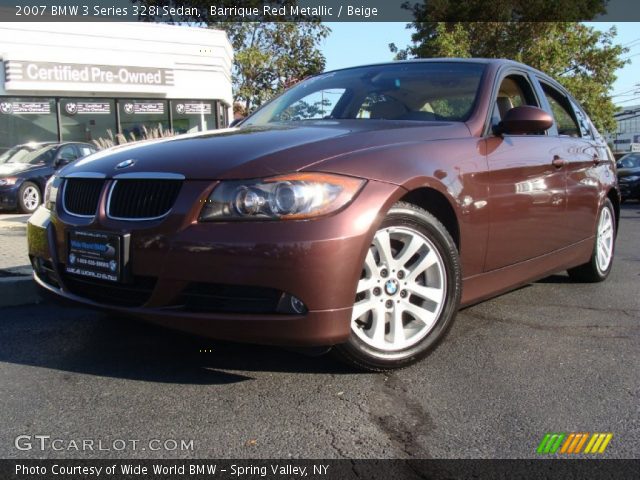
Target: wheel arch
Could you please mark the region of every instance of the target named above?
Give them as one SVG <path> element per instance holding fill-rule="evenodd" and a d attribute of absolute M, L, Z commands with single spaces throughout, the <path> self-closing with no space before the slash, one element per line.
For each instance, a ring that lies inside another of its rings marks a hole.
<path fill-rule="evenodd" d="M 456 212 L 451 202 L 448 197 L 437 189 L 430 186 L 422 186 L 410 190 L 399 199 L 402 201 L 413 204 L 429 212 L 437 218 L 445 227 L 453 239 L 459 252 L 461 247 L 460 234 L 460 226 Z"/>
<path fill-rule="evenodd" d="M 42 183 L 36 178 L 24 178 L 21 184 L 21 189 L 24 184 L 29 183 L 30 183 L 36 186 L 40 194 L 41 198 L 42 199 L 43 199 L 45 186 L 40 184 Z"/>
<path fill-rule="evenodd" d="M 614 208 L 615 220 L 615 229 L 616 235 L 619 228 L 620 210 L 620 193 L 616 187 L 611 187 L 607 192 L 606 196 L 612 203 Z"/>

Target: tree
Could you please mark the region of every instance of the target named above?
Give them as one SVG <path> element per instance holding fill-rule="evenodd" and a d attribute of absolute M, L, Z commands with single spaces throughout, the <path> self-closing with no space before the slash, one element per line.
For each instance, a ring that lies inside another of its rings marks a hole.
<path fill-rule="evenodd" d="M 243 0 L 240 5 L 236 0 L 219 0 L 213 3 L 209 0 L 131 0 L 132 2 L 154 7 L 151 14 L 143 17 L 143 21 L 164 21 L 193 24 L 226 31 L 234 50 L 233 87 L 235 100 L 244 104 L 246 114 L 277 94 L 288 86 L 309 76 L 321 73 L 325 66 L 325 58 L 318 48 L 319 43 L 329 35 L 330 29 L 316 17 L 292 14 L 290 10 L 284 16 L 259 14 L 248 18 L 252 21 L 234 22 L 226 20 L 244 17 L 237 11 L 254 9 L 264 13 L 263 7 L 268 6 L 274 9 L 296 5 L 298 0 Z M 165 17 L 157 6 L 184 7 L 183 13 Z M 217 7 L 216 11 L 230 11 L 228 14 L 213 13 L 211 6 Z"/>
<path fill-rule="evenodd" d="M 318 48 L 318 44 L 330 34 L 330 29 L 319 22 L 266 22 L 262 23 L 250 22 L 220 22 L 209 25 L 213 28 L 226 30 L 234 50 L 233 85 L 235 99 L 244 103 L 247 112 L 259 106 L 291 84 L 308 76 L 323 72 L 325 65 L 325 58 Z"/>
<path fill-rule="evenodd" d="M 610 93 L 616 78 L 615 71 L 628 62 L 621 56 L 629 50 L 614 44 L 616 33 L 615 27 L 603 32 L 574 21 L 553 22 L 537 21 L 552 18 L 566 19 L 589 18 L 603 12 L 603 1 L 579 2 L 568 0 L 559 2 L 507 0 L 498 0 L 497 7 L 489 12 L 480 10 L 482 2 L 474 1 L 457 3 L 444 1 L 405 6 L 412 9 L 417 21 L 409 25 L 417 30 L 412 36 L 412 44 L 401 51 L 391 43 L 390 48 L 397 58 L 461 57 L 507 58 L 527 64 L 544 72 L 558 81 L 584 106 L 598 129 L 603 132 L 616 130 L 614 115 L 616 108 L 611 99 Z M 467 15 L 480 20 L 494 18 L 502 21 L 465 22 L 461 21 L 439 22 L 424 21 L 432 18 L 464 20 Z"/>

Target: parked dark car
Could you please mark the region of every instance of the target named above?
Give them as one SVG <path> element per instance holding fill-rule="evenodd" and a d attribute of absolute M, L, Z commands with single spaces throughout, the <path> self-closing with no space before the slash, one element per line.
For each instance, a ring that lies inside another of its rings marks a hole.
<path fill-rule="evenodd" d="M 445 334 L 459 309 L 566 268 L 574 280 L 596 282 L 606 279 L 612 267 L 619 203 L 615 165 L 606 144 L 581 107 L 561 85 L 539 71 L 511 61 L 475 59 L 397 62 L 331 71 L 301 82 L 245 119 L 237 128 L 118 147 L 65 167 L 52 181 L 44 205 L 28 221 L 29 252 L 37 283 L 48 292 L 82 304 L 137 316 L 164 325 L 217 338 L 283 345 L 332 346 L 334 354 L 356 366 L 372 370 L 394 369 L 423 357 Z"/>
<path fill-rule="evenodd" d="M 0 209 L 7 210 L 17 210 L 22 213 L 33 213 L 41 203 L 46 183 L 56 170 L 74 161 L 96 151 L 94 146 L 86 143 L 70 142 L 58 143 L 48 142 L 30 143 L 15 146 L 0 155 Z"/>
<path fill-rule="evenodd" d="M 619 159 L 617 163 L 618 174 L 618 179 L 621 196 L 623 202 L 629 199 L 636 199 L 640 201 L 640 152 L 635 152 L 627 154 Z"/>

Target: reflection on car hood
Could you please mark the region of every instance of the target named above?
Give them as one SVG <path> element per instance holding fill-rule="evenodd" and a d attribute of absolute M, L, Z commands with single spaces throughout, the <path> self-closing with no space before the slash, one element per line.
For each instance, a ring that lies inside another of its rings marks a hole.
<path fill-rule="evenodd" d="M 288 125 L 277 125 L 228 129 L 193 135 L 185 135 L 173 138 L 142 142 L 132 145 L 116 147 L 90 156 L 64 168 L 59 174 L 63 176 L 79 172 L 99 172 L 111 177 L 121 173 L 148 172 L 167 172 L 183 174 L 186 178 L 197 179 L 254 178 L 296 171 L 330 158 L 361 150 L 395 144 L 420 142 L 448 138 L 468 137 L 470 133 L 464 123 L 391 121 L 387 120 L 347 120 L 343 121 L 324 120 Z M 133 164 L 121 169 L 115 168 L 126 160 L 134 160 Z"/>
<path fill-rule="evenodd" d="M 640 175 L 640 168 L 622 168 L 617 170 L 618 177 L 634 176 L 639 175 Z"/>
<path fill-rule="evenodd" d="M 13 175 L 42 167 L 44 164 L 40 164 L 16 163 L 4 163 L 0 165 L 0 176 L 8 176 Z"/>

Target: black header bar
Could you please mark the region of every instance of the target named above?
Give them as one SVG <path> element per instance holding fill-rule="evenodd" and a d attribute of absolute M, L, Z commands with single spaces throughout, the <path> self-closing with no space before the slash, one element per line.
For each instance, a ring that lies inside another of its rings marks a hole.
<path fill-rule="evenodd" d="M 428 0 L 209 0 L 40 0 L 24 1 L 0 0 L 0 22 L 98 21 L 109 22 L 139 21 L 203 23 L 221 21 L 235 22 L 240 21 L 290 21 L 299 22 L 317 20 L 328 22 L 410 22 L 415 21 L 415 12 L 421 12 L 421 21 L 500 21 L 517 20 L 538 22 L 547 21 L 581 21 L 626 22 L 640 21 L 640 9 L 634 1 L 622 0 L 542 0 L 534 2 L 526 0 L 508 0 L 499 2 L 483 0 L 443 0 L 436 2 Z"/>

